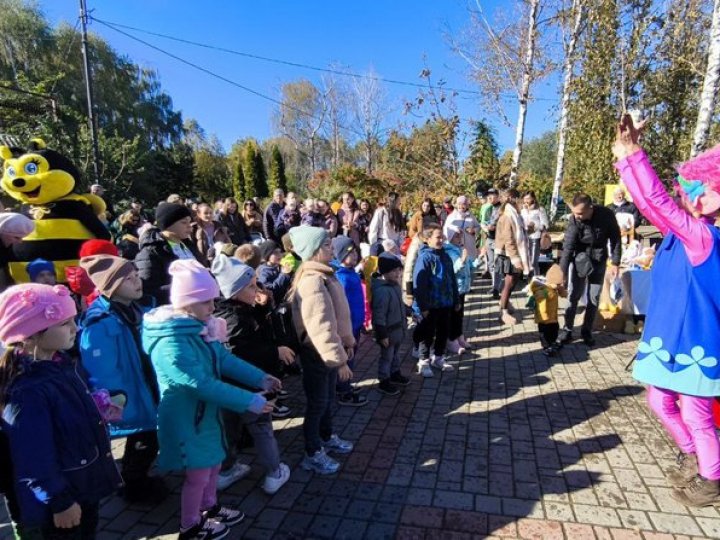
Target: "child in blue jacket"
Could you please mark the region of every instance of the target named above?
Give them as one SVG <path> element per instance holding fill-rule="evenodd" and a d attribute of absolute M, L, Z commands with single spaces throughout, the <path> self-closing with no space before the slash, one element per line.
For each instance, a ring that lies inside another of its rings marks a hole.
<path fill-rule="evenodd" d="M 258 246 L 260 250 L 262 263 L 257 269 L 257 281 L 267 290 L 271 291 L 275 305 L 282 303 L 291 284 L 292 279 L 293 267 L 287 264 L 282 264 L 282 252 L 277 244 L 273 240 L 269 240 L 262 243 Z"/>
<path fill-rule="evenodd" d="M 331 264 L 335 270 L 335 275 L 343 287 L 350 309 L 352 330 L 356 345 L 356 349 L 365 320 L 365 298 L 362 287 L 362 280 L 355 268 L 359 261 L 359 255 L 358 248 L 348 236 L 338 236 L 332 240 L 334 260 Z M 364 395 L 354 392 L 350 380 L 338 382 L 336 388 L 339 404 L 356 407 L 367 405 L 367 399 Z M 354 362 L 352 358 L 348 363 L 348 367 L 352 370 L 354 366 Z"/>
<path fill-rule="evenodd" d="M 453 262 L 450 257 L 443 249 L 443 233 L 439 225 L 431 223 L 425 227 L 423 234 L 426 239 L 426 245 L 421 248 L 415 266 L 413 276 L 413 294 L 422 317 L 418 325 L 418 333 L 421 339 L 419 350 L 418 372 L 425 377 L 433 377 L 431 366 L 444 371 L 450 371 L 455 368 L 445 361 L 445 352 L 450 326 L 450 321 L 453 310 L 459 309 L 459 296 Z M 430 348 L 433 344 L 434 353 L 431 358 Z"/>
<path fill-rule="evenodd" d="M 160 390 L 160 403 L 158 409 L 158 436 L 160 448 L 157 465 L 162 470 L 185 470 L 185 477 L 181 497 L 180 539 L 217 539 L 228 534 L 228 527 L 238 523 L 245 517 L 241 511 L 218 505 L 216 483 L 221 464 L 226 455 L 223 438 L 223 426 L 219 409 L 225 408 L 241 413 L 247 411 L 262 414 L 272 412 L 272 405 L 261 392 L 255 393 L 222 381 L 222 377 L 232 379 L 246 387 L 271 392 L 281 389 L 280 381 L 233 355 L 222 344 L 226 330 L 222 320 L 213 318 L 214 301 L 219 295 L 219 288 L 209 271 L 195 260 L 175 260 L 169 267 L 171 278 L 170 305 L 160 307 L 145 315 L 143 323 L 143 345 L 151 358 L 157 374 Z"/>
<path fill-rule="evenodd" d="M 68 288 L 41 284 L 22 284 L 7 289 L 0 297 L 0 340 L 8 347 L 0 360 L 0 409 L 2 413 L 2 432 L 9 442 L 13 474 L 12 490 L 7 490 L 5 494 L 16 513 L 13 517 L 20 538 L 95 538 L 100 501 L 122 486 L 122 480 L 114 463 L 103 414 L 113 412 L 116 419 L 122 408 L 112 402 L 107 391 L 89 392 L 83 371 L 71 357 L 61 352 L 73 348 L 77 329 L 75 322 L 76 306 Z"/>
<path fill-rule="evenodd" d="M 92 385 L 110 389 L 123 395 L 126 402 L 122 419 L 109 425 L 111 438 L 127 437 L 122 462 L 122 473 L 125 484 L 122 495 L 130 502 L 161 502 L 168 493 L 161 478 L 150 477 L 148 473 L 158 454 L 157 429 L 157 406 L 159 402 L 159 392 L 155 372 L 149 357 L 142 348 L 140 333 L 143 314 L 150 308 L 141 306 L 140 301 L 143 296 L 143 284 L 133 263 L 118 256 L 99 254 L 81 258 L 80 264 L 100 294 L 82 317 L 79 348 L 84 367 L 89 371 Z"/>

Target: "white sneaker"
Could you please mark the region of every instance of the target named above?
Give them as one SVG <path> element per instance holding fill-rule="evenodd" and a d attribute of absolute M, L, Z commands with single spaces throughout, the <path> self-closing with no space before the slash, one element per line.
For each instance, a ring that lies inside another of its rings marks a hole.
<path fill-rule="evenodd" d="M 280 463 L 279 469 L 280 473 L 280 477 L 266 476 L 262 488 L 269 496 L 275 493 L 290 479 L 290 468 L 284 463 Z"/>
<path fill-rule="evenodd" d="M 428 361 L 419 361 L 417 365 L 419 375 L 420 374 L 426 378 L 430 378 L 434 376 L 432 370 Z"/>
<path fill-rule="evenodd" d="M 466 348 L 460 344 L 459 338 L 458 340 L 448 341 L 447 344 L 447 351 L 453 354 L 457 354 L 461 355 L 466 352 Z"/>
<path fill-rule="evenodd" d="M 217 490 L 222 491 L 249 474 L 251 467 L 238 461 L 229 469 L 219 473 L 217 483 Z"/>
<path fill-rule="evenodd" d="M 445 361 L 444 356 L 440 355 L 442 356 L 437 356 L 433 358 L 431 362 L 431 366 L 442 371 L 453 371 L 454 367 Z"/>

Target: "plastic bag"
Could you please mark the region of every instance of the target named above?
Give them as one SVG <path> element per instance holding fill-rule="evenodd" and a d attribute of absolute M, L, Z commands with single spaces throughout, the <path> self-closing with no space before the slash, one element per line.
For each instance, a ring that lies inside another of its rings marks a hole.
<path fill-rule="evenodd" d="M 615 305 L 619 304 L 623 297 L 623 293 L 622 284 L 619 277 L 613 280 L 610 286 L 609 296 L 612 303 Z"/>

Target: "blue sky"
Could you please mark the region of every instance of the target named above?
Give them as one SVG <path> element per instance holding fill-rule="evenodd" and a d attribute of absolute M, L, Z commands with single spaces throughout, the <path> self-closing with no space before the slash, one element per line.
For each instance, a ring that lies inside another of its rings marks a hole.
<path fill-rule="evenodd" d="M 448 86 L 477 89 L 467 77 L 465 63 L 451 51 L 443 34 L 446 28 L 458 33 L 469 21 L 466 0 L 367 0 L 363 1 L 297 0 L 254 1 L 184 0 L 87 0 L 89 8 L 97 18 L 213 45 L 270 57 L 323 67 L 336 62 L 362 73 L 371 67 L 382 77 L 413 82 L 423 82 L 417 76 L 426 64 L 433 71 L 433 80 L 444 79 Z M 276 105 L 211 77 L 94 22 L 90 29 L 109 41 L 116 50 L 141 65 L 158 70 L 163 87 L 186 118 L 196 118 L 207 132 L 217 134 L 227 150 L 237 138 L 252 136 L 261 140 L 274 135 L 271 118 Z M 161 38 L 137 34 L 144 40 L 259 92 L 277 98 L 282 83 L 303 78 L 319 83 L 320 73 L 298 68 L 267 63 L 168 41 Z M 530 104 L 525 137 L 532 138 L 554 127 L 559 93 L 558 77 L 537 85 L 534 95 L 544 99 Z M 482 111 L 476 98 L 458 99 L 458 110 L 463 120 L 485 118 L 494 126 L 501 149 L 511 149 L 514 143 L 514 127 L 505 127 L 498 116 Z M 53 25 L 65 20 L 74 26 L 78 14 L 78 0 L 42 0 L 39 4 Z M 402 103 L 418 95 L 415 89 L 385 84 L 393 112 L 386 118 L 385 127 L 393 127 L 402 117 Z M 483 0 L 483 5 L 490 13 L 503 0 Z M 515 122 L 517 105 L 511 101 L 507 107 L 508 118 Z"/>

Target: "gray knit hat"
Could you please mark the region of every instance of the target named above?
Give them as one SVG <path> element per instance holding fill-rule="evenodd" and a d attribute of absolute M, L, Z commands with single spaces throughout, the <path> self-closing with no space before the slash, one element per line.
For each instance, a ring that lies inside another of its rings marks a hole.
<path fill-rule="evenodd" d="M 230 299 L 236 294 L 247 286 L 255 275 L 255 270 L 251 267 L 245 264 L 233 257 L 229 257 L 221 253 L 214 258 L 211 270 L 217 281 L 222 294 L 226 299 Z"/>

